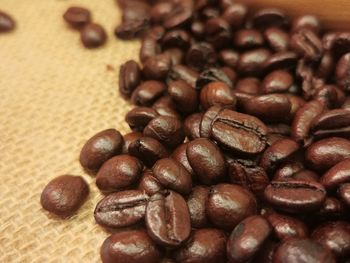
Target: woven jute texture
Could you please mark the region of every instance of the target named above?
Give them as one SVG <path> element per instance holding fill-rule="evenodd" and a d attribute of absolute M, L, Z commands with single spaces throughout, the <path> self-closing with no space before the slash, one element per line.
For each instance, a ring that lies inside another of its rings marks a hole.
<path fill-rule="evenodd" d="M 137 58 L 139 45 L 135 42 L 125 42 L 114 39 L 113 29 L 120 19 L 120 11 L 113 0 L 0 0 L 0 9 L 12 14 L 17 19 L 18 27 L 13 33 L 0 35 L 0 262 L 80 262 L 100 262 L 99 249 L 103 241 L 109 235 L 94 222 L 93 213 L 95 205 L 102 197 L 95 185 L 95 180 L 83 172 L 78 160 L 80 150 L 85 141 L 97 132 L 107 128 L 117 128 L 123 133 L 130 131 L 124 121 L 124 115 L 131 106 L 119 96 L 117 83 L 119 66 L 128 59 Z M 39 200 L 42 189 L 50 180 L 61 174 L 82 175 L 89 184 L 91 192 L 88 200 L 75 216 L 67 220 L 53 218 L 41 208 Z M 95 50 L 83 49 L 79 39 L 79 33 L 67 27 L 62 18 L 64 12 L 70 5 L 77 5 L 89 8 L 92 12 L 94 21 L 103 25 L 109 34 L 108 43 L 102 48 Z"/>

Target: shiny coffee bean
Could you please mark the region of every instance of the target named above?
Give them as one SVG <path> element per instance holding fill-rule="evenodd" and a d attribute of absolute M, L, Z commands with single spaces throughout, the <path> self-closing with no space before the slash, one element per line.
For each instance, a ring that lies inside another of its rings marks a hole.
<path fill-rule="evenodd" d="M 201 113 L 195 113 L 193 114 L 188 116 L 184 121 L 184 128 L 186 136 L 189 140 L 193 140 L 199 138 L 200 138 L 200 125 L 202 118 L 203 114 Z"/>
<path fill-rule="evenodd" d="M 139 182 L 138 188 L 139 190 L 144 192 L 148 195 L 150 196 L 154 194 L 163 190 L 163 186 L 161 184 L 154 176 L 153 172 L 150 170 L 145 170 L 142 175 L 142 177 Z"/>
<path fill-rule="evenodd" d="M 272 263 L 272 261 L 274 253 L 275 250 L 278 245 L 278 242 L 273 239 L 270 238 L 265 241 L 260 250 L 256 253 L 254 259 L 250 262 L 255 263 Z"/>
<path fill-rule="evenodd" d="M 233 109 L 235 108 L 236 100 L 229 86 L 227 86 L 224 82 L 220 82 L 218 81 L 216 82 L 212 82 L 206 85 L 201 89 L 200 94 L 200 101 L 201 105 L 204 109 L 208 109 L 212 106 L 219 106 L 225 108 Z"/>
<path fill-rule="evenodd" d="M 264 31 L 264 36 L 269 45 L 274 51 L 279 52 L 283 51 L 287 51 L 289 47 L 289 35 L 284 31 L 278 28 L 272 27 L 273 28 L 269 28 Z"/>
<path fill-rule="evenodd" d="M 167 29 L 169 29 L 183 26 L 189 24 L 192 18 L 193 12 L 192 8 L 191 8 L 184 6 L 179 6 L 178 8 L 174 8 L 170 14 L 168 15 L 166 21 L 165 19 L 164 27 Z"/>
<path fill-rule="evenodd" d="M 143 131 L 144 128 L 151 120 L 159 115 L 156 110 L 153 109 L 149 107 L 135 107 L 126 114 L 125 119 L 131 129 L 138 131 Z"/>
<path fill-rule="evenodd" d="M 119 79 L 119 90 L 122 95 L 126 97 L 130 97 L 135 88 L 138 86 L 141 80 L 141 71 L 139 66 L 134 60 L 130 60 L 120 66 Z"/>
<path fill-rule="evenodd" d="M 165 93 L 166 89 L 166 85 L 162 82 L 153 80 L 149 80 L 142 83 L 138 86 L 136 88 L 133 92 L 131 98 L 132 103 L 136 105 L 145 106 L 150 106 L 159 98 Z"/>
<path fill-rule="evenodd" d="M 178 192 L 182 194 L 188 194 L 191 192 L 192 184 L 192 180 L 191 175 L 182 164 L 172 159 L 168 158 L 164 158 L 157 161 L 152 168 L 153 175 L 160 183 L 164 188 L 171 189 Z"/>
<path fill-rule="evenodd" d="M 339 107 L 343 102 L 342 94 L 343 92 L 340 88 L 334 85 L 323 85 L 323 86 L 316 88 L 313 95 L 312 96 L 313 99 L 318 101 L 323 104 L 324 104 L 325 108 L 331 109 L 335 107 Z M 345 93 L 344 96 L 345 98 Z"/>
<path fill-rule="evenodd" d="M 139 263 L 150 263 L 159 262 L 161 259 L 161 252 L 160 250 L 144 230 L 123 230 L 112 235 L 106 239 L 102 245 L 100 252 L 102 261 L 104 263 L 122 262 Z"/>
<path fill-rule="evenodd" d="M 242 74 L 247 75 L 261 75 L 266 63 L 268 60 L 271 54 L 269 50 L 263 48 L 259 48 L 242 53 L 239 59 L 238 65 L 238 69 Z"/>
<path fill-rule="evenodd" d="M 251 94 L 260 94 L 261 92 L 261 87 L 260 89 L 261 81 L 257 78 L 252 77 L 248 77 L 246 78 L 242 78 L 238 80 L 235 86 L 235 91 Z"/>
<path fill-rule="evenodd" d="M 253 26 L 256 28 L 262 29 L 272 27 L 284 27 L 288 25 L 289 24 L 289 20 L 285 13 L 281 10 L 276 8 L 266 8 L 260 10 L 254 14 L 253 19 Z"/>
<path fill-rule="evenodd" d="M 62 175 L 51 180 L 45 187 L 41 194 L 40 201 L 43 208 L 53 214 L 63 218 L 71 216 L 80 208 L 85 201 L 89 193 L 89 186 L 82 177 L 78 176 L 66 175 Z"/>
<path fill-rule="evenodd" d="M 174 48 L 187 49 L 190 45 L 190 37 L 188 33 L 186 31 L 178 29 L 177 29 L 166 32 L 162 40 L 162 47 L 163 49 Z"/>
<path fill-rule="evenodd" d="M 189 212 L 186 202 L 181 195 L 169 190 L 162 193 L 157 193 L 152 196 L 151 197 L 147 205 L 145 218 L 147 230 L 152 239 L 157 243 L 163 246 L 170 247 L 177 247 L 184 243 L 189 237 L 191 229 L 191 224 Z"/>
<path fill-rule="evenodd" d="M 275 209 L 291 213 L 295 213 L 312 212 L 317 211 L 322 205 L 324 201 L 326 196 L 326 192 L 324 188 L 321 184 L 315 182 L 299 181 L 289 180 L 291 181 L 272 181 L 269 186 L 266 187 L 264 196 L 268 204 L 269 204 Z"/>
<path fill-rule="evenodd" d="M 263 93 L 267 93 L 286 92 L 292 86 L 294 81 L 293 77 L 288 71 L 282 70 L 275 70 L 277 71 L 273 71 L 264 78 L 261 88 Z"/>
<path fill-rule="evenodd" d="M 265 72 L 270 72 L 274 70 L 279 70 L 286 69 L 284 70 L 294 69 L 296 66 L 298 61 L 298 57 L 296 53 L 295 52 L 287 51 L 283 51 L 272 54 L 267 60 L 266 60 L 263 66 Z"/>
<path fill-rule="evenodd" d="M 272 230 L 272 228 L 268 221 L 263 217 L 259 215 L 254 215 L 256 216 L 251 216 L 245 219 L 236 226 L 232 232 L 228 240 L 227 245 L 227 253 L 229 262 L 247 262 L 252 259 L 262 246 L 265 241 L 269 236 Z"/>
<path fill-rule="evenodd" d="M 299 54 L 307 59 L 314 61 L 318 61 L 321 57 L 323 53 L 323 48 L 322 43 L 318 36 L 313 31 L 304 28 L 296 32 L 292 35 L 290 44 L 292 49 L 293 50 Z"/>
<path fill-rule="evenodd" d="M 252 29 L 242 29 L 238 31 L 237 31 L 234 36 L 233 42 L 235 46 L 236 47 L 240 49 L 247 49 L 256 48 L 264 45 L 264 40 L 263 36 L 259 31 Z"/>
<path fill-rule="evenodd" d="M 105 227 L 116 228 L 128 226 L 132 225 L 138 222 L 144 218 L 146 206 L 149 196 L 142 192 L 138 190 L 127 190 L 116 193 L 113 193 L 105 197 L 97 204 L 94 212 L 94 216 L 97 223 Z"/>
<path fill-rule="evenodd" d="M 233 30 L 241 27 L 245 21 L 246 17 L 248 13 L 248 10 L 246 6 L 242 4 L 236 3 L 234 3 L 226 8 L 223 13 L 222 16 L 229 24 Z"/>
<path fill-rule="evenodd" d="M 242 187 L 238 185 L 228 184 L 218 184 L 210 188 L 209 197 L 206 206 L 206 213 L 210 221 L 215 225 L 220 228 L 228 230 L 232 229 L 244 219 L 248 217 L 257 213 L 257 202 L 253 194 L 249 191 Z"/>
<path fill-rule="evenodd" d="M 206 32 L 206 40 L 213 45 L 216 49 L 220 49 L 228 46 L 229 41 L 231 37 L 230 26 L 227 22 L 227 21 L 222 18 L 218 17 L 214 17 L 207 20 L 205 24 Z"/>
<path fill-rule="evenodd" d="M 279 181 L 281 180 L 285 180 L 291 178 L 297 173 L 303 170 L 304 168 L 304 166 L 302 162 L 293 160 L 290 160 L 280 165 L 279 169 L 277 169 L 274 175 L 273 180 Z"/>
<path fill-rule="evenodd" d="M 191 221 L 191 223 L 192 227 L 197 228 L 202 228 L 207 226 L 208 224 L 208 220 L 206 214 L 206 203 L 208 199 L 209 193 L 209 188 L 205 186 L 201 186 L 199 185 L 194 187 L 193 187 L 192 191 L 187 200 L 187 203 L 189 210 Z"/>
<path fill-rule="evenodd" d="M 106 41 L 107 37 L 107 35 L 104 29 L 101 25 L 97 24 L 90 23 L 85 26 L 84 27 L 80 32 L 81 38 L 81 40 L 83 44 L 86 48 L 96 48 L 103 45 Z"/>
<path fill-rule="evenodd" d="M 269 135 L 270 134 L 277 134 L 285 136 L 290 136 L 291 131 L 290 126 L 286 124 L 281 123 L 279 124 L 271 124 L 267 125 Z"/>
<path fill-rule="evenodd" d="M 202 71 L 198 78 L 196 82 L 196 88 L 200 90 L 201 89 L 208 84 L 212 82 L 221 82 L 225 83 L 228 87 L 232 88 L 233 86 L 233 84 L 231 80 L 226 74 L 223 70 L 215 68 L 209 68 L 209 69 Z"/>
<path fill-rule="evenodd" d="M 196 71 L 184 65 L 176 65 L 172 67 L 168 74 L 168 77 L 167 82 L 178 80 L 180 79 L 183 80 L 188 83 L 191 87 L 195 87 L 196 85 L 197 78 L 199 77 L 199 73 Z"/>
<path fill-rule="evenodd" d="M 141 37 L 145 32 L 148 28 L 150 22 L 146 20 L 148 19 L 144 19 L 140 18 L 142 19 L 136 19 L 128 20 L 123 22 L 115 28 L 114 33 L 117 38 L 125 40 L 130 40 L 132 39 Z"/>
<path fill-rule="evenodd" d="M 191 175 L 193 178 L 196 177 L 193 169 L 189 162 L 186 151 L 187 151 L 188 142 L 187 142 L 178 146 L 173 152 L 171 156 L 173 159 L 182 164 Z"/>
<path fill-rule="evenodd" d="M 336 68 L 336 72 L 335 70 L 336 75 L 336 79 L 339 86 L 345 91 L 349 91 L 350 89 L 350 80 L 349 76 L 350 66 L 350 53 L 346 53 L 341 57 L 337 63 Z"/>
<path fill-rule="evenodd" d="M 322 218 L 328 218 L 330 219 L 335 218 L 339 218 L 344 215 L 345 209 L 344 204 L 339 200 L 333 197 L 326 197 L 326 198 L 322 206 L 316 215 L 321 217 Z"/>
<path fill-rule="evenodd" d="M 71 26 L 78 29 L 83 27 L 91 21 L 91 14 L 89 10 L 85 8 L 81 7 L 69 7 L 66 11 L 63 16 L 64 20 Z"/>
<path fill-rule="evenodd" d="M 142 39 L 141 46 L 139 56 L 142 63 L 144 63 L 150 58 L 156 55 L 161 53 L 161 49 L 160 46 L 155 38 L 150 36 L 146 36 Z"/>
<path fill-rule="evenodd" d="M 174 257 L 176 262 L 207 263 L 211 262 L 224 263 L 226 262 L 226 242 L 227 238 L 224 232 L 220 230 L 212 228 L 204 228 L 202 229 L 194 230 L 188 241 L 185 244 L 185 245 L 174 252 Z"/>
<path fill-rule="evenodd" d="M 238 63 L 239 57 L 239 53 L 233 50 L 228 49 L 224 49 L 220 51 L 219 55 L 219 59 L 224 65 L 235 69 Z"/>
<path fill-rule="evenodd" d="M 151 20 L 150 19 L 150 7 L 146 2 L 142 1 L 135 0 L 131 0 L 128 4 L 127 3 L 123 9 L 122 18 L 123 23 L 124 22 L 128 22 L 136 20 L 147 21 Z"/>
<path fill-rule="evenodd" d="M 321 30 L 321 23 L 319 19 L 315 16 L 311 15 L 303 15 L 294 19 L 292 25 L 292 31 L 295 32 L 304 29 L 308 29 L 316 33 L 317 35 Z"/>
<path fill-rule="evenodd" d="M 217 55 L 214 48 L 210 43 L 204 42 L 200 42 L 196 43 L 193 43 L 188 51 L 187 50 L 186 57 L 186 62 L 191 68 L 200 69 L 201 69 L 215 65 L 215 64 L 217 60 Z"/>
<path fill-rule="evenodd" d="M 118 191 L 126 188 L 137 182 L 137 181 L 141 176 L 143 165 L 138 159 L 132 156 L 128 155 L 120 155 L 112 158 L 105 162 L 100 169 L 97 174 L 96 180 L 96 184 L 99 189 L 104 192 L 109 192 Z"/>
<path fill-rule="evenodd" d="M 202 40 L 204 38 L 205 34 L 205 26 L 203 22 L 199 21 L 195 21 L 191 23 L 191 32 L 194 37 L 199 40 Z"/>
<path fill-rule="evenodd" d="M 169 55 L 164 53 L 162 54 L 158 54 L 154 56 L 149 58 L 144 62 L 143 69 L 143 74 L 145 77 L 147 79 L 162 80 L 166 78 L 171 67 L 171 60 Z"/>
<path fill-rule="evenodd" d="M 164 22 L 168 15 L 170 15 L 174 7 L 173 3 L 171 2 L 159 2 L 154 5 L 151 10 L 151 18 L 152 22 L 162 24 L 160 23 Z"/>
<path fill-rule="evenodd" d="M 122 149 L 122 153 L 125 154 L 129 153 L 128 152 L 128 148 L 130 144 L 134 141 L 135 141 L 140 138 L 143 137 L 143 134 L 140 132 L 135 131 L 133 132 L 128 133 L 123 136 L 124 144 Z"/>
<path fill-rule="evenodd" d="M 168 93 L 171 98 L 174 102 L 176 109 L 180 112 L 184 114 L 187 114 L 195 112 L 198 108 L 198 92 L 187 83 L 183 80 L 177 80 L 169 83 L 168 88 Z"/>
<path fill-rule="evenodd" d="M 108 129 L 98 133 L 89 139 L 84 145 L 80 153 L 80 162 L 83 168 L 91 172 L 97 172 L 98 170 L 103 164 L 105 162 L 112 157 L 120 153 L 122 149 L 123 143 L 124 142 L 120 132 L 114 129 Z"/>
<path fill-rule="evenodd" d="M 209 138 L 211 134 L 211 127 L 213 122 L 221 111 L 224 110 L 220 107 L 218 106 L 214 106 L 210 108 L 203 114 L 202 120 L 200 126 L 200 136 L 205 138 Z"/>
<path fill-rule="evenodd" d="M 342 184 L 339 188 L 337 192 L 337 195 L 340 200 L 347 206 L 350 207 L 350 183 L 345 183 L 347 184 Z"/>
<path fill-rule="evenodd" d="M 185 55 L 183 51 L 180 49 L 176 48 L 173 48 L 165 50 L 163 54 L 167 56 L 169 56 L 171 63 L 172 66 L 182 64 L 184 60 Z"/>

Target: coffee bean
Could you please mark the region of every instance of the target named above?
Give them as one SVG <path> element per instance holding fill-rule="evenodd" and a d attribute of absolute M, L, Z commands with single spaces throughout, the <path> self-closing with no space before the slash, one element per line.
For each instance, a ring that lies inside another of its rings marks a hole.
<path fill-rule="evenodd" d="M 265 72 L 270 72 L 274 70 L 278 70 L 287 69 L 285 70 L 294 69 L 296 66 L 298 61 L 298 57 L 296 53 L 289 51 L 281 51 L 283 52 L 278 52 L 271 55 L 265 62 L 263 66 Z"/>
<path fill-rule="evenodd" d="M 182 65 L 176 65 L 172 67 L 168 74 L 168 77 L 167 82 L 178 80 L 180 79 L 183 80 L 188 83 L 191 87 L 195 87 L 196 86 L 196 82 L 199 75 L 198 72 L 186 66 Z"/>
<path fill-rule="evenodd" d="M 281 123 L 279 124 L 271 124 L 267 125 L 269 135 L 270 134 L 276 134 L 286 136 L 290 136 L 291 132 L 291 130 L 290 126 L 286 124 Z"/>
<path fill-rule="evenodd" d="M 316 171 L 324 171 L 332 167 L 338 163 L 350 157 L 350 141 L 341 138 L 333 137 L 323 139 L 314 143 L 309 147 L 307 149 L 305 153 L 305 157 L 306 161 L 311 168 Z"/>
<path fill-rule="evenodd" d="M 158 116 L 150 121 L 144 130 L 144 135 L 156 139 L 167 147 L 171 147 L 172 148 L 177 146 L 183 142 L 185 138 L 185 136 L 182 123 L 176 118 L 164 116 Z"/>
<path fill-rule="evenodd" d="M 336 60 L 337 59 L 350 52 L 350 45 L 349 47 L 350 41 L 350 36 L 349 32 L 340 32 L 336 33 L 332 32 L 334 33 L 327 36 L 330 39 L 326 39 L 324 40 L 325 44 L 332 53 Z"/>
<path fill-rule="evenodd" d="M 230 88 L 224 82 L 220 82 L 218 81 L 216 82 L 212 82 L 204 86 L 201 90 L 200 94 L 200 98 L 201 104 L 204 109 L 207 109 L 212 106 L 219 106 L 225 108 L 235 108 L 235 105 L 236 101 L 234 96 Z"/>
<path fill-rule="evenodd" d="M 264 45 L 264 39 L 262 35 L 259 31 L 252 29 L 242 29 L 238 31 L 237 31 L 234 36 L 233 42 L 236 47 L 242 49 L 250 49 L 259 47 Z"/>
<path fill-rule="evenodd" d="M 317 211 L 322 205 L 324 201 L 326 196 L 326 192 L 322 185 L 318 183 L 314 182 L 300 181 L 294 181 L 291 180 L 287 181 L 273 181 L 266 187 L 264 196 L 267 202 L 275 208 L 279 210 L 291 213 L 297 213 L 310 212 Z"/>
<path fill-rule="evenodd" d="M 43 208 L 51 213 L 63 218 L 71 216 L 80 208 L 85 201 L 89 193 L 89 186 L 82 177 L 78 176 L 67 175 L 63 175 L 53 179 L 46 185 L 41 194 L 40 202 Z"/>
<path fill-rule="evenodd" d="M 227 46 L 231 37 L 231 32 L 230 25 L 223 19 L 218 17 L 214 17 L 207 20 L 205 25 L 206 31 L 206 40 L 214 46 L 215 48 L 220 49 Z"/>
<path fill-rule="evenodd" d="M 342 105 L 344 99 L 342 98 L 343 96 L 344 95 L 340 94 L 344 92 L 337 87 L 338 86 L 332 85 L 323 85 L 315 90 L 313 95 L 313 99 L 318 101 L 324 105 L 325 107 L 330 109 Z M 345 93 L 344 96 L 345 98 Z"/>
<path fill-rule="evenodd" d="M 143 131 L 144 128 L 151 120 L 159 115 L 154 109 L 147 107 L 136 107 L 131 110 L 127 113 L 125 117 L 125 121 L 129 124 L 130 128 L 137 131 Z"/>
<path fill-rule="evenodd" d="M 264 78 L 261 88 L 263 93 L 267 93 L 284 92 L 288 91 L 288 89 L 292 86 L 294 81 L 293 77 L 288 71 L 282 70 L 275 70 L 277 71 L 273 71 Z"/>
<path fill-rule="evenodd" d="M 141 80 L 141 71 L 139 66 L 135 61 L 131 60 L 129 60 L 124 64 L 120 67 L 119 78 L 119 89 L 120 93 L 126 97 L 130 97 L 133 91 L 139 84 Z"/>
<path fill-rule="evenodd" d="M 165 19 L 164 27 L 167 29 L 176 28 L 176 27 L 180 27 L 189 23 L 191 23 L 190 22 L 192 18 L 193 12 L 192 8 L 187 7 L 179 5 L 175 8 L 172 11 L 167 17 L 166 21 Z"/>
<path fill-rule="evenodd" d="M 186 56 L 186 63 L 191 67 L 199 70 L 205 68 L 212 66 L 216 63 L 217 59 L 217 55 L 212 45 L 206 42 L 199 42 L 191 45 L 190 49 L 187 51 Z"/>
<path fill-rule="evenodd" d="M 345 159 L 335 165 L 324 174 L 321 178 L 320 182 L 325 188 L 330 190 L 338 187 L 342 184 L 350 182 L 350 159 Z"/>
<path fill-rule="evenodd" d="M 125 188 L 129 187 L 137 181 L 141 176 L 142 171 L 143 167 L 142 163 L 136 158 L 132 156 L 128 155 L 120 155 L 110 159 L 104 163 L 100 169 L 97 174 L 96 180 L 96 184 L 99 189 L 104 192 L 109 192 L 118 191 Z"/>
<path fill-rule="evenodd" d="M 185 52 L 180 49 L 176 48 L 172 48 L 164 51 L 163 54 L 169 57 L 171 62 L 172 67 L 173 66 L 181 64 L 184 62 Z"/>
<path fill-rule="evenodd" d="M 170 48 L 174 48 L 187 49 L 190 45 L 190 37 L 188 33 L 184 30 L 176 29 L 174 30 L 168 31 L 164 36 L 162 40 L 162 48 L 165 49 Z"/>
<path fill-rule="evenodd" d="M 222 110 L 223 109 L 218 106 L 212 106 L 214 107 L 210 107 L 203 115 L 202 120 L 200 126 L 200 137 L 209 138 L 211 134 L 211 130 L 212 124 L 215 119 Z"/>
<path fill-rule="evenodd" d="M 150 13 L 152 22 L 160 24 L 164 22 L 167 17 L 168 16 L 170 15 L 174 7 L 174 4 L 171 2 L 161 2 L 157 3 L 153 6 L 151 11 Z"/>
<path fill-rule="evenodd" d="M 283 30 L 278 28 L 272 27 L 273 28 L 269 28 L 264 31 L 264 37 L 268 43 L 269 45 L 274 51 L 279 52 L 287 51 L 289 47 L 289 35 Z"/>
<path fill-rule="evenodd" d="M 163 116 L 172 117 L 177 119 L 181 119 L 181 116 L 177 113 L 176 108 L 173 101 L 169 95 L 164 95 L 155 102 L 152 106 L 152 107 L 159 115 Z"/>
<path fill-rule="evenodd" d="M 126 21 L 121 23 L 120 25 L 116 27 L 114 33 L 117 38 L 125 40 L 130 40 L 132 39 L 141 37 L 147 29 L 148 27 L 148 21 L 145 19 L 140 18 L 142 19 L 138 19 L 128 20 Z"/>
<path fill-rule="evenodd" d="M 112 157 L 120 153 L 122 149 L 123 143 L 123 139 L 119 131 L 112 129 L 108 129 L 98 133 L 89 139 L 84 145 L 80 153 L 80 162 L 83 168 L 91 172 L 97 172 L 98 170 L 103 164 L 105 162 Z"/>
<path fill-rule="evenodd" d="M 156 55 L 161 53 L 161 49 L 160 46 L 155 38 L 150 36 L 146 36 L 142 39 L 141 46 L 139 56 L 142 63 L 144 63 L 150 58 Z"/>
<path fill-rule="evenodd" d="M 191 175 L 194 179 L 195 176 L 195 173 L 192 167 L 189 162 L 186 151 L 187 151 L 188 142 L 186 142 L 177 147 L 173 152 L 171 156 L 173 159 L 182 164 Z"/>
<path fill-rule="evenodd" d="M 203 114 L 201 113 L 195 113 L 191 115 L 190 115 L 185 119 L 184 124 L 184 128 L 186 136 L 189 140 L 193 140 L 199 138 L 200 138 L 200 125 L 202 118 Z"/>
<path fill-rule="evenodd" d="M 193 187 L 192 191 L 187 200 L 187 203 L 189 210 L 191 221 L 191 223 L 192 227 L 197 228 L 202 228 L 207 226 L 208 224 L 208 220 L 206 214 L 206 204 L 209 194 L 209 188 L 205 186 L 201 186 L 200 185 Z"/>
<path fill-rule="evenodd" d="M 123 149 L 122 147 L 122 152 L 123 154 L 127 154 L 128 152 L 128 148 L 130 144 L 134 141 L 135 141 L 140 138 L 144 136 L 143 135 L 141 132 L 134 131 L 136 132 L 131 132 L 126 134 L 123 136 L 124 142 Z"/>
<path fill-rule="evenodd" d="M 176 262 L 191 262 L 195 263 L 206 262 L 226 263 L 226 253 L 225 249 L 227 237 L 226 237 L 225 233 L 217 229 L 211 228 L 204 228 L 202 229 L 194 230 L 189 240 L 185 245 L 174 252 L 174 257 L 176 260 Z"/>
<path fill-rule="evenodd" d="M 0 33 L 8 32 L 12 31 L 16 27 L 16 23 L 12 17 L 8 14 L 3 11 L 0 10 Z"/>
<path fill-rule="evenodd" d="M 105 31 L 101 25 L 91 23 L 84 26 L 80 33 L 81 35 L 81 40 L 83 44 L 86 48 L 96 48 L 103 45 L 106 42 L 107 36 Z"/>
<path fill-rule="evenodd" d="M 192 180 L 191 175 L 182 164 L 172 159 L 168 158 L 164 158 L 157 161 L 152 168 L 153 173 L 155 178 L 166 188 L 171 189 L 178 192 L 182 194 L 188 194 L 191 192 L 192 184 Z"/>
<path fill-rule="evenodd" d="M 150 106 L 159 98 L 165 93 L 166 89 L 166 85 L 162 82 L 153 80 L 149 80 L 144 82 L 137 87 L 133 92 L 131 98 L 133 104 L 137 105 L 146 106 Z"/>
<path fill-rule="evenodd" d="M 288 18 L 282 10 L 275 8 L 266 8 L 260 10 L 254 14 L 253 21 L 253 26 L 256 28 L 262 29 L 272 27 L 285 27 L 289 24 L 289 20 Z"/>
<path fill-rule="evenodd" d="M 259 48 L 242 53 L 239 59 L 238 65 L 238 69 L 242 74 L 247 75 L 251 75 L 255 76 L 258 75 L 262 75 L 265 65 L 265 64 L 268 60 L 271 54 L 269 50 L 263 48 Z"/>
<path fill-rule="evenodd" d="M 227 243 L 227 252 L 228 258 L 230 262 L 247 262 L 252 259 L 262 246 L 264 242 L 269 236 L 272 230 L 272 229 L 268 221 L 263 217 L 259 215 L 251 216 L 245 219 L 235 227 L 230 236 Z M 249 240 L 249 245 L 247 245 L 247 240 Z"/>
<path fill-rule="evenodd" d="M 248 13 L 248 10 L 246 6 L 242 4 L 236 3 L 235 3 L 225 8 L 223 13 L 222 16 L 229 24 L 233 30 L 236 29 L 240 28 L 243 24 L 245 20 Z"/>
<path fill-rule="evenodd" d="M 166 54 L 158 54 L 154 56 L 147 59 L 144 63 L 143 71 L 143 75 L 148 79 L 162 80 L 166 78 L 171 67 L 171 62 L 170 58 L 171 57 Z"/>
<path fill-rule="evenodd" d="M 122 18 L 122 22 L 128 22 L 136 20 L 142 20 L 149 21 L 150 19 L 150 5 L 144 1 L 132 0 L 127 3 L 123 9 Z"/>
<path fill-rule="evenodd" d="M 242 154 L 251 155 L 256 154 L 261 152 L 265 149 L 266 143 L 266 139 L 267 127 L 258 119 L 252 116 L 248 115 L 225 109 L 219 113 L 215 119 L 212 124 L 211 131 L 211 137 L 215 140 L 221 145 L 233 152 L 242 153 Z"/>
<path fill-rule="evenodd" d="M 149 137 L 143 137 L 133 142 L 129 145 L 128 151 L 130 155 L 134 156 L 143 162 L 146 166 L 151 167 L 152 167 L 157 160 L 167 157 L 169 154 L 166 148 L 157 140 L 153 138 Z"/>
<path fill-rule="evenodd" d="M 314 61 L 318 61 L 321 57 L 323 53 L 323 50 L 322 43 L 318 36 L 312 31 L 304 28 L 305 29 L 301 29 L 292 35 L 290 44 L 292 49 L 299 54 L 307 59 Z"/>
<path fill-rule="evenodd" d="M 305 263 L 314 262 L 331 263 L 335 263 L 336 261 L 334 257 L 330 251 L 325 249 L 317 242 L 307 238 L 292 238 L 288 239 L 280 244 L 275 251 L 273 258 L 273 263 L 283 263 L 292 262 Z"/>
<path fill-rule="evenodd" d="M 261 81 L 257 78 L 252 77 L 248 77 L 246 78 L 242 78 L 238 80 L 235 86 L 235 91 L 251 94 L 258 94 L 260 93 L 260 89 Z"/>
<path fill-rule="evenodd" d="M 139 182 L 138 189 L 144 192 L 148 195 L 150 196 L 154 194 L 163 190 L 163 186 L 160 183 L 154 176 L 153 172 L 150 170 L 147 169 L 143 172 L 142 177 Z"/>
<path fill-rule="evenodd" d="M 169 190 L 162 193 L 157 193 L 151 196 L 146 208 L 146 214 L 145 219 L 148 232 L 152 239 L 157 243 L 163 246 L 170 247 L 175 247 L 179 246 L 187 240 L 190 234 L 191 229 L 191 225 L 189 211 L 186 202 L 181 195 Z"/>
<path fill-rule="evenodd" d="M 257 213 L 257 203 L 255 198 L 251 192 L 240 186 L 231 184 L 221 184 L 210 187 L 209 197 L 206 206 L 206 213 L 209 219 L 212 223 L 218 227 L 226 230 L 230 230 L 234 228 L 239 222 L 248 217 Z"/>
<path fill-rule="evenodd" d="M 319 19 L 316 16 L 312 15 L 303 15 L 294 19 L 292 25 L 292 31 L 295 32 L 304 29 L 308 29 L 316 33 L 317 35 L 321 30 L 321 23 Z"/>
<path fill-rule="evenodd" d="M 336 68 L 336 79 L 339 86 L 345 91 L 349 91 L 350 89 L 350 79 L 348 75 L 349 75 L 350 67 L 350 53 L 346 53 L 341 57 L 337 63 Z"/>
<path fill-rule="evenodd" d="M 200 90 L 201 89 L 206 85 L 212 82 L 221 82 L 225 83 L 228 87 L 232 88 L 233 87 L 233 83 L 225 73 L 225 72 L 219 69 L 213 68 L 209 68 L 209 69 L 202 71 L 198 78 L 196 82 L 196 88 Z"/>
<path fill-rule="evenodd" d="M 106 239 L 102 245 L 100 252 L 102 261 L 104 263 L 122 262 L 143 263 L 150 263 L 159 262 L 161 258 L 161 254 L 160 250 L 154 243 L 144 230 L 123 230 L 112 235 Z M 132 247 L 133 249 L 129 249 Z"/>
<path fill-rule="evenodd" d="M 105 227 L 116 228 L 128 226 L 132 225 L 138 222 L 144 218 L 146 206 L 147 202 L 149 198 L 146 194 L 140 191 L 136 190 L 127 190 L 116 193 L 113 193 L 105 197 L 97 204 L 94 212 L 94 216 L 97 223 Z"/>
<path fill-rule="evenodd" d="M 178 81 L 173 81 L 169 83 L 168 88 L 168 93 L 174 102 L 175 106 L 178 111 L 182 113 L 187 114 L 195 112 L 198 108 L 198 95 L 197 91 L 184 81 L 182 80 L 176 80 Z"/>
<path fill-rule="evenodd" d="M 297 173 L 303 170 L 304 168 L 304 166 L 302 162 L 297 160 L 291 160 L 281 164 L 281 166 L 276 171 L 274 175 L 273 180 L 280 181 L 280 180 L 284 180 L 290 178 L 291 178 Z"/>
<path fill-rule="evenodd" d="M 219 55 L 219 59 L 224 65 L 235 69 L 237 66 L 239 58 L 239 53 L 233 50 L 228 49 L 224 49 L 220 51 Z"/>
<path fill-rule="evenodd" d="M 69 7 L 66 11 L 63 16 L 64 20 L 71 26 L 78 29 L 83 27 L 89 23 L 90 23 L 91 19 L 91 14 L 89 10 L 85 8 L 81 7 Z"/>

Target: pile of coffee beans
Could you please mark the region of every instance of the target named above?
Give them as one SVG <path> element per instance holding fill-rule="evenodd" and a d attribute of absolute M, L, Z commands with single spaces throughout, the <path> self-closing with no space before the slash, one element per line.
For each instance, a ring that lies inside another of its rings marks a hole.
<path fill-rule="evenodd" d="M 132 60 L 125 62 L 120 68 L 119 91 L 126 98 L 130 98 L 135 107 L 127 113 L 125 119 L 132 131 L 124 135 L 113 129 L 101 131 L 87 141 L 80 154 L 81 165 L 91 174 L 96 174 L 96 185 L 105 196 L 96 206 L 94 216 L 97 223 L 112 234 L 102 245 L 100 252 L 103 263 L 126 262 L 130 263 L 183 262 L 199 263 L 214 262 L 220 263 L 229 262 L 317 263 L 350 262 L 350 97 L 350 32 L 325 32 L 316 16 L 308 15 L 290 19 L 283 10 L 268 8 L 253 13 L 244 5 L 231 0 L 173 0 L 163 1 L 118 0 L 120 7 L 123 11 L 122 23 L 115 29 L 116 36 L 123 39 L 141 38 L 140 63 Z M 45 209 L 59 216 L 69 216 L 77 210 L 87 196 L 87 186 L 80 177 L 63 176 L 53 180 L 44 190 L 41 201 Z M 80 26 L 90 19 L 86 11 L 68 19 L 73 26 Z"/>
<path fill-rule="evenodd" d="M 11 31 L 15 29 L 16 25 L 16 23 L 12 17 L 8 14 L 5 12 L 0 10 L 0 33 L 6 33 Z"/>

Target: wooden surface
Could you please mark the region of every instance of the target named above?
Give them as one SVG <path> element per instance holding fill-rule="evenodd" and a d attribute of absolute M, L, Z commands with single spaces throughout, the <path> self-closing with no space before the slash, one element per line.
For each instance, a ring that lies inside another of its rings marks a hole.
<path fill-rule="evenodd" d="M 294 17 L 299 15 L 306 14 L 313 14 L 319 16 L 324 25 L 327 29 L 338 30 L 350 30 L 350 0 L 237 0 L 237 2 L 242 2 L 255 9 L 267 7 L 278 7 L 283 9 L 290 15 Z"/>

